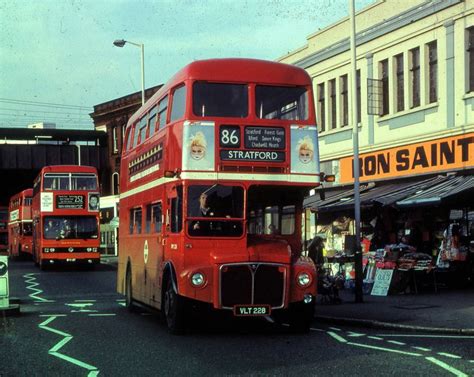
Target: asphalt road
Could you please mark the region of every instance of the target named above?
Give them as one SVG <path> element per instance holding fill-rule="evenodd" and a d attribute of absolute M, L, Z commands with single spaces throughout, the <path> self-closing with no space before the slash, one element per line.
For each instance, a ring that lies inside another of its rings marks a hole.
<path fill-rule="evenodd" d="M 364 376 L 369 375 L 388 376 L 399 375 L 422 376 L 474 376 L 474 337 L 410 334 L 363 329 L 335 327 L 315 323 L 310 333 L 302 335 L 291 334 L 286 327 L 270 323 L 264 320 L 237 320 L 203 317 L 183 336 L 170 335 L 160 320 L 159 314 L 143 310 L 131 313 L 125 308 L 123 298 L 115 293 L 115 270 L 110 266 L 102 265 L 92 271 L 71 269 L 67 270 L 40 271 L 30 262 L 12 261 L 10 265 L 10 295 L 20 300 L 21 316 L 0 318 L 0 376 L 147 376 L 189 375 L 316 376 Z"/>

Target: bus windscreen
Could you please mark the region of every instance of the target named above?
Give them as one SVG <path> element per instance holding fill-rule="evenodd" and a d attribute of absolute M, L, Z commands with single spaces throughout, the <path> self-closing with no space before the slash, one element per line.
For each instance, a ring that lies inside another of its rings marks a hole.
<path fill-rule="evenodd" d="M 194 115 L 204 117 L 246 117 L 248 114 L 248 87 L 244 84 L 231 84 L 219 83 L 197 82 L 193 84 L 193 111 Z"/>
<path fill-rule="evenodd" d="M 44 218 L 44 239 L 98 239 L 98 230 L 96 217 L 92 216 L 82 216 L 78 217 L 70 216 L 50 216 Z"/>
<path fill-rule="evenodd" d="M 255 110 L 258 117 L 262 119 L 304 120 L 308 120 L 308 97 L 306 87 L 287 87 L 271 86 L 257 85 L 256 89 Z"/>

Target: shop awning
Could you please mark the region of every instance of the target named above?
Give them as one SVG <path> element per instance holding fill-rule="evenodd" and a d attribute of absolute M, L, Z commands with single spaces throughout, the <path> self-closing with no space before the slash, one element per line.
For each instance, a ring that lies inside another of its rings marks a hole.
<path fill-rule="evenodd" d="M 354 190 L 353 186 L 345 186 L 339 187 L 324 188 L 325 194 L 325 200 L 321 200 L 319 192 L 321 189 L 316 190 L 316 194 L 305 198 L 303 205 L 306 208 L 310 208 L 313 210 L 317 210 L 321 207 L 327 205 L 337 202 L 343 198 L 349 197 L 354 195 Z M 366 191 L 370 186 L 366 184 L 362 184 L 360 187 L 360 191 L 362 192 Z"/>
<path fill-rule="evenodd" d="M 367 208 L 376 205 L 382 206 L 395 205 L 395 203 L 423 190 L 431 188 L 450 179 L 444 175 L 434 177 L 416 180 L 387 183 L 376 183 L 361 185 L 360 196 L 360 202 L 361 208 Z M 318 200 L 311 204 L 311 208 L 320 212 L 345 211 L 354 208 L 354 192 L 353 188 L 344 190 L 328 198 L 324 201 Z"/>
<path fill-rule="evenodd" d="M 467 176 L 456 176 L 448 177 L 442 182 L 430 187 L 418 191 L 413 195 L 409 196 L 402 200 L 398 200 L 396 203 L 397 206 L 402 207 L 414 206 L 433 205 L 439 204 L 444 201 L 458 198 L 463 195 L 470 196 L 472 203 L 472 195 L 474 195 L 474 176 L 471 175 Z M 469 204 L 468 200 L 465 204 Z"/>

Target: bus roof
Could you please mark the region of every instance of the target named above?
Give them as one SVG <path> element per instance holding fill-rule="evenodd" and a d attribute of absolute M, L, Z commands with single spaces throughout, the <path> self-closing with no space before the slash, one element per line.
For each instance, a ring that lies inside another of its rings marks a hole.
<path fill-rule="evenodd" d="M 58 173 L 67 173 L 71 172 L 78 173 L 97 173 L 97 169 L 96 168 L 91 166 L 77 165 L 52 165 L 50 166 L 46 166 L 41 169 L 41 173 L 40 174 L 57 172 Z"/>
<path fill-rule="evenodd" d="M 23 190 L 13 195 L 10 199 L 11 200 L 22 196 L 27 197 L 32 197 L 33 193 L 33 189 L 32 188 L 28 188 L 28 189 Z"/>
<path fill-rule="evenodd" d="M 308 73 L 303 69 L 292 65 L 276 62 L 256 59 L 234 58 L 225 58 L 221 59 L 212 59 L 195 61 L 187 65 L 179 71 L 161 88 L 129 119 L 129 124 L 133 123 L 137 118 L 139 114 L 143 114 L 145 109 L 153 106 L 169 89 L 186 80 L 194 80 L 245 83 L 258 83 L 272 85 L 311 85 L 311 79 Z"/>

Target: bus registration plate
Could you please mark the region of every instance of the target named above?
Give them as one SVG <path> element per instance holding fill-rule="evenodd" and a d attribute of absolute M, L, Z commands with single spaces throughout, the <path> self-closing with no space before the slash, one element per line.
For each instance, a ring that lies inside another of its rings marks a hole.
<path fill-rule="evenodd" d="M 235 305 L 234 308 L 234 315 L 237 316 L 263 316 L 270 315 L 271 311 L 271 307 L 268 305 Z"/>

